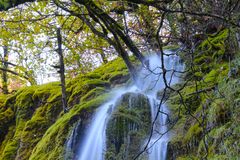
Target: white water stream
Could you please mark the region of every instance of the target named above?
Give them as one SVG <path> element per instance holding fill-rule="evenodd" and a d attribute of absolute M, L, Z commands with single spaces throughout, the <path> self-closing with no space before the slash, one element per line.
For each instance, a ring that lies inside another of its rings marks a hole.
<path fill-rule="evenodd" d="M 148 97 L 151 103 L 151 105 L 152 122 L 154 121 L 156 116 L 158 112 L 158 109 L 160 109 L 160 113 L 156 119 L 155 123 L 154 123 L 152 136 L 150 142 L 148 146 L 150 149 L 148 150 L 149 156 L 149 160 L 166 160 L 167 158 L 167 146 L 170 136 L 168 132 L 168 119 L 169 111 L 167 107 L 164 103 L 159 108 L 160 100 L 157 99 L 157 93 L 160 90 L 164 89 L 164 85 L 162 77 L 158 77 L 160 76 L 154 73 L 160 73 L 161 71 L 160 64 L 160 60 L 157 56 L 153 56 L 151 57 L 150 58 L 150 66 L 151 72 L 147 70 L 146 69 L 141 71 L 143 76 L 149 74 L 153 71 L 153 73 L 145 79 L 146 84 L 144 85 L 145 89 L 145 93 Z M 183 65 L 179 63 L 179 57 L 173 56 L 169 56 L 171 57 L 165 57 L 165 68 L 168 70 L 182 71 L 183 69 Z M 172 71 L 171 71 L 167 73 L 166 77 L 168 82 L 172 85 L 178 82 L 179 77 L 178 79 L 179 74 Z"/>
<path fill-rule="evenodd" d="M 93 116 L 93 118 L 89 128 L 86 133 L 86 137 L 84 137 L 84 141 L 82 145 L 81 144 L 82 149 L 80 149 L 79 154 L 80 155 L 78 159 L 79 160 L 104 160 L 104 151 L 106 147 L 105 145 L 106 143 L 106 128 L 107 122 L 111 115 L 111 113 L 115 106 L 115 104 L 119 97 L 127 91 L 124 90 L 117 90 L 112 92 L 113 96 L 112 100 L 106 103 L 99 107 L 99 108 Z"/>
<path fill-rule="evenodd" d="M 156 115 L 158 111 L 159 104 L 159 100 L 157 98 L 157 92 L 164 88 L 162 77 L 157 74 L 161 72 L 160 64 L 161 64 L 160 60 L 157 55 L 149 57 L 150 71 L 147 69 L 142 69 L 139 74 L 140 75 L 137 84 L 132 85 L 131 87 L 113 91 L 113 95 L 111 100 L 99 107 L 92 119 L 90 126 L 86 132 L 86 137 L 83 138 L 84 140 L 78 153 L 78 160 L 104 160 L 104 152 L 106 148 L 106 126 L 109 118 L 117 100 L 124 94 L 128 92 L 139 92 L 147 96 L 151 103 L 151 107 L 152 121 L 154 120 Z M 154 128 L 153 134 L 150 141 L 149 146 L 148 154 L 149 160 L 166 160 L 167 150 L 167 145 L 169 138 L 169 134 L 167 133 L 160 138 L 161 134 L 165 133 L 167 130 L 167 115 L 169 112 L 166 105 L 162 104 L 160 110 L 167 114 L 159 114 L 153 128 Z M 183 66 L 179 62 L 179 58 L 175 56 L 165 57 L 165 65 L 167 69 L 182 70 Z M 171 77 L 172 73 L 170 71 L 167 75 L 168 82 L 171 78 L 171 84 L 178 82 L 178 78 L 175 76 Z"/>

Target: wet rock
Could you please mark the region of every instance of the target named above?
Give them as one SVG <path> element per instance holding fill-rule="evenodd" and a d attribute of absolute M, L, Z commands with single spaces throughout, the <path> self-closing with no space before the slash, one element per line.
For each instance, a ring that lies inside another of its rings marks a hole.
<path fill-rule="evenodd" d="M 107 146 L 106 159 L 122 159 L 126 160 L 131 159 L 140 151 L 142 145 L 143 145 L 144 141 L 149 133 L 151 125 L 151 110 L 150 103 L 147 97 L 141 94 L 137 93 L 126 93 L 120 98 L 116 105 L 116 109 L 113 114 L 107 126 L 107 133 L 106 131 L 107 139 Z"/>

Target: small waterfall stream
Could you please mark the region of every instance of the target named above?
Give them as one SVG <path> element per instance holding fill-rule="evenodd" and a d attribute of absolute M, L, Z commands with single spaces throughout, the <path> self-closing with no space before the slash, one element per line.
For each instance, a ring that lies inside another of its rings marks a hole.
<path fill-rule="evenodd" d="M 90 126 L 86 132 L 86 137 L 82 138 L 85 140 L 81 144 L 78 154 L 78 160 L 104 160 L 104 152 L 106 148 L 106 126 L 109 118 L 110 118 L 112 110 L 114 110 L 115 104 L 120 97 L 124 94 L 128 92 L 135 92 L 144 94 L 150 100 L 151 106 L 152 121 L 154 120 L 156 115 L 158 111 L 159 104 L 159 100 L 157 98 L 157 92 L 161 90 L 164 86 L 162 81 L 162 77 L 158 75 L 161 71 L 161 68 L 159 67 L 161 63 L 159 57 L 156 55 L 149 57 L 150 67 L 149 65 L 150 70 L 148 69 L 142 69 L 139 74 L 138 82 L 130 87 L 117 90 L 113 91 L 112 99 L 108 102 L 99 107 L 92 119 Z M 153 134 L 150 141 L 149 146 L 148 154 L 149 160 L 165 160 L 167 152 L 167 145 L 169 138 L 169 134 L 167 133 L 160 138 L 161 134 L 165 133 L 167 130 L 167 115 L 169 112 L 166 105 L 162 104 L 160 111 L 167 114 L 159 114 L 156 122 L 153 127 L 154 129 Z M 172 69 L 181 70 L 183 69 L 183 65 L 179 64 L 179 58 L 175 56 L 165 57 L 165 65 L 168 70 Z M 167 76 L 168 82 L 171 78 L 171 84 L 178 82 L 178 78 L 175 76 L 171 77 L 172 73 L 168 73 Z"/>
<path fill-rule="evenodd" d="M 111 115 L 113 109 L 114 109 L 116 101 L 121 97 L 121 95 L 134 89 L 134 87 L 128 89 L 127 90 L 119 89 L 112 91 L 112 100 L 100 106 L 93 116 L 93 118 L 89 128 L 86 132 L 86 137 L 84 137 L 84 141 L 81 146 L 83 148 L 79 150 L 78 154 L 80 155 L 78 159 L 79 160 L 104 160 L 104 151 L 106 147 L 105 145 L 106 143 L 106 128 L 107 122 Z"/>
<path fill-rule="evenodd" d="M 93 160 L 103 160 L 104 158 L 103 151 L 105 148 L 105 138 L 106 132 L 105 134 L 106 128 L 106 124 L 109 117 L 108 111 L 110 108 L 114 103 L 110 102 L 108 102 L 101 106 L 100 106 L 99 110 L 97 110 L 96 114 L 93 116 L 94 118 L 88 131 L 87 132 L 87 137 L 85 140 L 83 148 L 84 148 L 80 154 L 79 160 L 88 160 L 86 159 Z"/>
<path fill-rule="evenodd" d="M 155 56 L 151 56 L 149 59 L 150 63 L 149 69 L 142 69 L 140 73 L 140 76 L 139 80 L 141 84 L 141 89 L 145 95 L 147 95 L 151 103 L 152 122 L 154 122 L 156 116 L 158 112 L 160 101 L 161 100 L 157 99 L 162 97 L 157 97 L 157 93 L 164 88 L 164 85 L 163 80 L 161 76 L 159 76 L 159 73 L 161 73 L 160 62 L 161 62 L 158 56 L 156 54 Z M 150 142 L 148 146 L 150 149 L 148 150 L 149 156 L 149 160 L 166 160 L 167 150 L 167 145 L 169 140 L 169 136 L 167 124 L 167 120 L 169 112 L 168 107 L 164 104 L 163 103 L 160 107 L 160 113 L 157 118 L 154 124 L 152 136 Z M 165 57 L 165 66 L 167 70 L 171 70 L 182 71 L 183 69 L 183 65 L 179 63 L 180 59 L 176 56 L 168 56 L 170 57 Z M 172 85 L 178 82 L 178 80 L 177 73 L 173 73 L 172 71 L 167 73 L 166 77 L 168 82 Z"/>

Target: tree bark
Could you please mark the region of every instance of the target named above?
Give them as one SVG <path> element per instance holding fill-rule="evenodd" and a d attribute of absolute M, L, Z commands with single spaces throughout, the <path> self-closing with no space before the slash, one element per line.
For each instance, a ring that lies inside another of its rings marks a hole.
<path fill-rule="evenodd" d="M 60 64 L 59 69 L 60 69 L 59 71 L 61 84 L 62 94 L 62 105 L 64 113 L 68 112 L 67 111 L 67 98 L 66 93 L 65 78 L 65 70 L 64 61 L 62 47 L 62 40 L 61 29 L 59 28 L 57 28 L 57 34 L 58 50 L 57 50 L 59 57 L 59 62 Z"/>
<path fill-rule="evenodd" d="M 104 25 L 100 22 L 101 18 L 100 20 L 95 13 L 92 13 L 88 15 L 97 23 L 101 26 L 102 32 L 95 28 L 95 24 L 91 23 L 90 19 L 86 17 L 87 16 L 76 12 L 68 10 L 68 9 L 61 5 L 55 0 L 56 1 L 54 1 L 56 5 L 66 11 L 71 13 L 72 15 L 76 16 L 82 20 L 92 31 L 92 32 L 100 37 L 104 38 L 109 44 L 113 46 L 118 53 L 118 54 L 124 61 L 128 69 L 133 80 L 134 81 L 136 81 L 136 77 L 137 77 L 135 68 L 131 62 L 129 58 L 129 56 L 126 50 L 124 49 L 120 39 L 119 38 L 123 39 L 118 35 L 118 33 L 112 30 L 111 32 L 110 28 L 114 26 L 109 26 L 109 24 L 107 22 L 106 25 Z M 145 63 L 144 60 L 144 55 L 143 57 L 139 51 L 140 55 L 139 55 L 134 54 L 140 61 L 143 65 Z M 133 48 L 135 47 L 138 51 L 138 49 L 132 41 L 131 40 L 132 39 L 125 38 L 125 40 L 129 40 L 131 41 L 130 43 L 126 43 Z M 88 1 L 80 0 L 76 1 L 80 4 L 87 5 L 89 5 Z M 110 31 L 114 37 L 112 39 L 108 37 L 108 31 Z M 116 24 L 115 22 L 115 27 L 120 27 Z M 108 17 L 112 19 L 112 18 L 108 16 Z M 91 1 L 90 1 L 91 3 L 93 2 Z M 131 44 L 130 44 L 131 42 L 133 43 Z"/>
<path fill-rule="evenodd" d="M 99 53 L 101 57 L 102 61 L 104 64 L 108 63 L 108 61 L 102 49 Z"/>
<path fill-rule="evenodd" d="M 4 52 L 2 66 L 3 70 L 2 71 L 2 86 L 3 92 L 4 94 L 8 94 L 9 93 L 8 90 L 8 77 L 7 73 L 8 67 L 8 62 L 7 64 L 8 60 L 8 47 L 6 46 L 4 46 L 3 49 Z"/>
<path fill-rule="evenodd" d="M 87 9 L 89 13 L 89 14 L 93 19 L 95 22 L 100 23 L 101 20 L 102 22 L 112 34 L 118 35 L 116 36 L 121 38 L 121 39 L 126 45 L 130 50 L 137 58 L 143 65 L 147 65 L 147 62 L 145 58 L 128 35 L 124 34 L 122 30 L 123 30 L 117 22 L 111 17 L 107 14 L 100 8 L 91 0 L 76 0 L 77 3 L 84 5 Z"/>
<path fill-rule="evenodd" d="M 98 35 L 100 37 L 104 38 L 109 44 L 113 46 L 118 53 L 119 55 L 124 61 L 128 69 L 133 80 L 134 81 L 136 81 L 136 77 L 137 77 L 135 68 L 132 64 L 129 58 L 129 56 L 127 52 L 126 52 L 122 46 L 118 37 L 115 33 L 113 33 L 114 37 L 114 40 L 110 39 L 107 35 L 109 33 L 105 32 L 101 32 L 94 28 L 94 27 L 90 21 L 84 16 L 80 15 L 75 15 L 77 16 L 81 19 L 87 24 L 94 34 Z M 104 30 L 106 30 L 103 25 L 102 28 Z"/>
<path fill-rule="evenodd" d="M 124 61 L 131 75 L 133 81 L 136 82 L 137 78 L 135 67 L 133 66 L 129 58 L 129 56 L 127 52 L 125 51 L 120 42 L 117 36 L 118 35 L 114 35 L 116 42 L 117 43 L 113 44 L 114 47 L 119 54 L 120 56 Z"/>

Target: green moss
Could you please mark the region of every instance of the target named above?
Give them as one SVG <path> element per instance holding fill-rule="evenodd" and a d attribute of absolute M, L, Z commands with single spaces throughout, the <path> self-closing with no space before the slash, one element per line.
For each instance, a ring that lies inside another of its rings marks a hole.
<path fill-rule="evenodd" d="M 84 121 L 83 117 L 91 115 L 93 111 L 105 101 L 109 95 L 105 94 L 108 90 L 111 82 L 128 76 L 127 68 L 122 60 L 119 58 L 105 65 L 98 68 L 94 71 L 67 81 L 66 87 L 67 91 L 68 103 L 70 110 L 67 114 L 63 114 L 61 100 L 61 87 L 59 82 L 54 82 L 46 84 L 22 88 L 14 94 L 7 97 L 2 95 L 0 97 L 0 159 L 41 159 L 63 159 L 64 148 L 66 140 L 74 124 L 79 120 Z M 123 83 L 120 80 L 119 83 Z"/>
<path fill-rule="evenodd" d="M 122 71 L 117 71 L 110 73 L 105 73 L 101 78 L 104 80 L 109 80 L 111 82 L 118 78 L 122 77 L 126 75 L 128 75 L 128 71 L 126 70 Z"/>
<path fill-rule="evenodd" d="M 83 114 L 87 112 L 92 112 L 95 108 L 99 106 L 107 99 L 109 95 L 105 94 L 103 95 L 96 97 L 98 98 L 93 99 L 88 102 L 74 106 L 74 108 L 69 111 L 69 112 L 65 114 L 60 118 L 47 130 L 43 137 L 34 149 L 30 158 L 30 160 L 42 160 L 48 158 L 46 159 L 52 160 L 59 159 L 63 159 L 64 147 L 65 141 L 66 143 L 67 136 L 71 130 L 70 130 L 72 126 L 75 122 L 79 120 L 81 114 Z M 54 144 L 51 142 L 55 142 Z"/>
<path fill-rule="evenodd" d="M 187 156 L 181 157 L 176 158 L 178 159 L 176 160 L 198 160 L 198 158 L 190 155 Z"/>
<path fill-rule="evenodd" d="M 14 113 L 11 108 L 7 108 L 5 111 L 0 113 L 0 125 L 1 127 L 7 124 L 12 120 L 13 120 L 14 114 Z"/>
<path fill-rule="evenodd" d="M 14 113 L 11 108 L 7 108 L 6 110 L 5 108 L 5 111 L 0 112 L 0 144 L 1 146 L 1 142 L 5 139 L 5 135 L 8 133 L 9 127 L 12 123 L 14 120 Z"/>
<path fill-rule="evenodd" d="M 5 116 L 10 115 L 11 118 L 6 121 L 4 121 L 6 126 L 10 124 L 14 123 L 13 119 L 14 121 L 15 119 L 15 125 L 16 125 L 14 134 L 12 139 L 7 142 L 6 147 L 5 147 L 1 158 L 4 159 L 15 159 L 12 157 L 16 157 L 18 148 L 19 148 L 21 136 L 21 134 L 24 128 L 26 121 L 30 119 L 33 112 L 35 111 L 34 104 L 32 97 L 33 94 L 35 89 L 35 86 L 32 87 L 29 87 L 22 89 L 15 94 L 17 95 L 13 97 L 16 98 L 15 101 L 14 107 L 9 107 L 4 114 Z M 9 102 L 6 104 L 9 104 L 10 100 Z M 11 109 L 13 108 L 14 110 Z"/>
<path fill-rule="evenodd" d="M 221 54 L 222 53 L 221 49 L 222 51 L 223 49 L 223 54 L 225 50 L 224 43 L 226 39 L 227 39 L 229 34 L 229 30 L 227 29 L 225 29 L 216 34 L 209 36 L 206 40 L 201 43 L 201 45 L 199 45 L 198 50 L 200 51 L 204 51 L 205 54 L 210 55 L 214 58 L 214 56 L 213 55 L 218 53 L 219 50 Z"/>
<path fill-rule="evenodd" d="M 115 59 L 115 60 L 108 63 L 96 69 L 93 73 L 97 73 L 101 75 L 102 75 L 118 71 L 122 71 L 127 69 L 126 65 L 125 64 L 121 58 L 119 58 Z"/>
<path fill-rule="evenodd" d="M 151 119 L 150 104 L 147 98 L 143 95 L 135 93 L 125 93 L 119 100 L 116 104 L 116 111 L 115 109 L 107 126 L 107 132 L 106 130 L 107 138 L 107 148 L 106 159 L 114 158 L 115 159 L 122 159 L 124 156 L 124 159 L 133 159 L 133 156 L 140 151 L 141 146 L 144 140 L 147 136 L 150 130 Z"/>
<path fill-rule="evenodd" d="M 19 144 L 20 143 L 16 140 L 12 139 L 13 140 L 9 140 L 7 144 L 8 145 L 6 145 L 1 157 L 2 160 L 6 160 L 15 159 L 17 151 Z"/>
<path fill-rule="evenodd" d="M 6 135 L 4 136 L 4 140 L 1 141 L 0 148 L 0 157 L 2 160 L 2 156 L 4 153 L 4 151 L 9 141 L 11 141 L 12 137 L 13 137 L 14 133 L 15 126 L 13 124 L 12 126 L 8 126 L 8 131 Z M 2 133 L 1 136 L 3 135 Z"/>
<path fill-rule="evenodd" d="M 84 76 L 85 78 L 90 79 L 100 79 L 101 75 L 101 74 L 93 72 L 94 73 L 89 73 Z"/>
<path fill-rule="evenodd" d="M 114 63 L 107 64 L 106 66 L 102 66 L 105 68 L 100 68 L 100 70 L 96 70 L 96 72 L 102 72 L 102 74 L 101 79 L 109 81 L 112 84 L 119 84 L 124 83 L 129 79 L 130 79 L 129 73 L 127 68 L 124 63 L 121 59 L 118 59 L 114 61 Z"/>
<path fill-rule="evenodd" d="M 0 111 L 2 107 L 3 107 L 8 96 L 9 95 L 1 94 L 0 95 Z"/>
<path fill-rule="evenodd" d="M 212 71 L 213 68 L 212 67 L 217 65 L 222 64 L 225 62 L 227 63 L 228 62 L 228 58 L 226 58 L 228 54 L 226 50 L 226 45 L 225 45 L 228 41 L 229 34 L 229 30 L 227 29 L 225 29 L 216 34 L 212 35 L 211 35 L 198 46 L 194 54 L 194 58 L 193 62 L 194 64 L 194 68 L 195 68 L 192 74 L 198 73 L 196 78 L 201 79 L 200 75 L 204 75 L 207 74 Z M 188 66 L 192 64 L 187 62 Z M 218 67 L 214 69 L 219 69 Z"/>
<path fill-rule="evenodd" d="M 5 147 L 1 158 L 4 160 L 14 159 L 16 158 L 13 158 L 17 156 L 17 152 L 21 142 L 20 140 L 21 138 L 21 134 L 24 128 L 25 121 L 21 119 L 18 121 L 18 125 L 15 127 L 15 131 L 13 136 L 11 140 L 9 140 Z"/>
<path fill-rule="evenodd" d="M 219 124 L 227 122 L 229 117 L 229 108 L 228 110 L 227 106 L 222 99 L 218 99 L 220 100 L 216 100 L 211 106 L 209 110 L 209 114 L 208 119 L 209 123 Z"/>
<path fill-rule="evenodd" d="M 93 98 L 98 96 L 104 93 L 105 91 L 106 93 L 106 89 L 102 87 L 97 87 L 91 90 L 86 94 L 82 97 L 80 101 L 83 102 L 93 99 Z"/>
<path fill-rule="evenodd" d="M 59 111 L 52 112 L 47 109 L 54 109 L 54 104 L 50 105 L 48 104 L 44 105 L 41 103 L 46 103 L 47 100 L 51 101 L 55 99 L 56 95 L 60 90 L 58 83 L 50 83 L 44 85 L 38 86 L 26 87 L 20 90 L 13 96 L 9 98 L 5 104 L 8 106 L 14 102 L 14 107 L 9 107 L 6 111 L 12 114 L 12 118 L 11 123 L 14 123 L 15 119 L 15 127 L 14 134 L 11 141 L 6 142 L 2 156 L 2 159 L 9 159 L 9 157 L 15 157 L 18 159 L 27 159 L 30 155 L 33 148 L 36 144 L 42 137 L 42 136 L 47 129 L 54 121 L 53 119 L 56 119 L 61 108 L 59 108 L 59 103 L 57 107 Z M 5 119 L 7 118 L 6 113 L 5 114 Z M 14 112 L 10 110 L 13 108 Z M 49 116 L 48 113 L 52 113 Z"/>
<path fill-rule="evenodd" d="M 198 65 L 203 65 L 201 64 L 212 62 L 212 60 L 213 60 L 211 56 L 205 55 L 201 56 L 199 56 L 194 59 L 194 63 Z"/>
<path fill-rule="evenodd" d="M 82 79 L 82 81 L 80 80 L 81 81 L 77 83 L 72 86 L 71 96 L 69 98 L 68 103 L 71 104 L 75 104 L 79 103 L 80 97 L 84 96 L 86 94 L 90 91 L 96 88 L 97 87 L 102 87 L 109 88 L 110 86 L 108 82 L 106 81 L 105 81 L 98 79 Z"/>
<path fill-rule="evenodd" d="M 37 86 L 29 86 L 31 87 L 26 87 L 19 90 L 16 94 L 17 95 L 16 98 L 16 106 L 23 106 L 27 104 L 28 105 L 31 101 L 32 103 L 32 96 L 37 88 Z"/>
<path fill-rule="evenodd" d="M 190 127 L 185 137 L 184 136 L 184 141 L 187 142 L 194 138 L 196 138 L 200 136 L 202 132 L 202 128 L 200 127 L 198 123 Z"/>
<path fill-rule="evenodd" d="M 33 99 L 37 99 L 43 101 L 51 102 L 53 101 L 57 98 L 61 96 L 61 87 L 59 82 L 51 82 L 53 83 L 49 83 L 42 85 L 38 86 L 35 90 L 34 94 L 33 95 Z"/>
<path fill-rule="evenodd" d="M 173 153 L 175 152 L 178 158 L 182 158 L 199 159 L 206 156 L 206 149 L 203 140 L 205 138 L 207 145 L 208 159 L 232 159 L 239 157 L 239 152 L 239 143 L 235 141 L 240 137 L 235 133 L 239 132 L 239 125 L 236 124 L 240 121 L 238 117 L 240 97 L 240 88 L 238 66 L 239 60 L 238 56 L 234 57 L 237 59 L 231 62 L 231 68 L 237 68 L 237 71 L 233 77 L 228 78 L 229 67 L 228 56 L 235 53 L 228 53 L 229 49 L 229 30 L 223 30 L 217 34 L 209 36 L 207 40 L 203 41 L 196 50 L 195 53 L 193 70 L 192 74 L 188 74 L 187 76 L 192 76 L 192 79 L 181 92 L 186 106 L 180 106 L 180 97 L 177 95 L 170 97 L 170 101 L 168 103 L 173 114 L 172 119 L 176 117 L 180 118 L 173 129 L 175 137 L 169 142 L 169 148 L 173 149 Z M 202 121 L 204 115 L 204 123 L 199 127 L 199 123 L 194 119 L 197 118 Z M 203 131 L 202 125 L 206 128 L 206 134 L 204 138 L 202 133 Z M 190 111 L 194 117 L 190 116 L 188 112 L 184 111 Z M 195 94 L 197 91 L 201 91 L 199 93 Z M 196 85 L 197 83 L 197 90 L 196 91 Z"/>
<path fill-rule="evenodd" d="M 50 125 L 51 124 L 48 120 L 47 122 L 47 118 L 41 117 L 38 118 L 38 120 L 35 116 L 34 118 L 27 122 L 23 131 L 21 135 L 21 139 L 22 145 L 18 152 L 19 153 L 17 158 L 20 159 L 27 159 L 30 157 L 32 150 L 42 137 L 44 133 Z"/>

